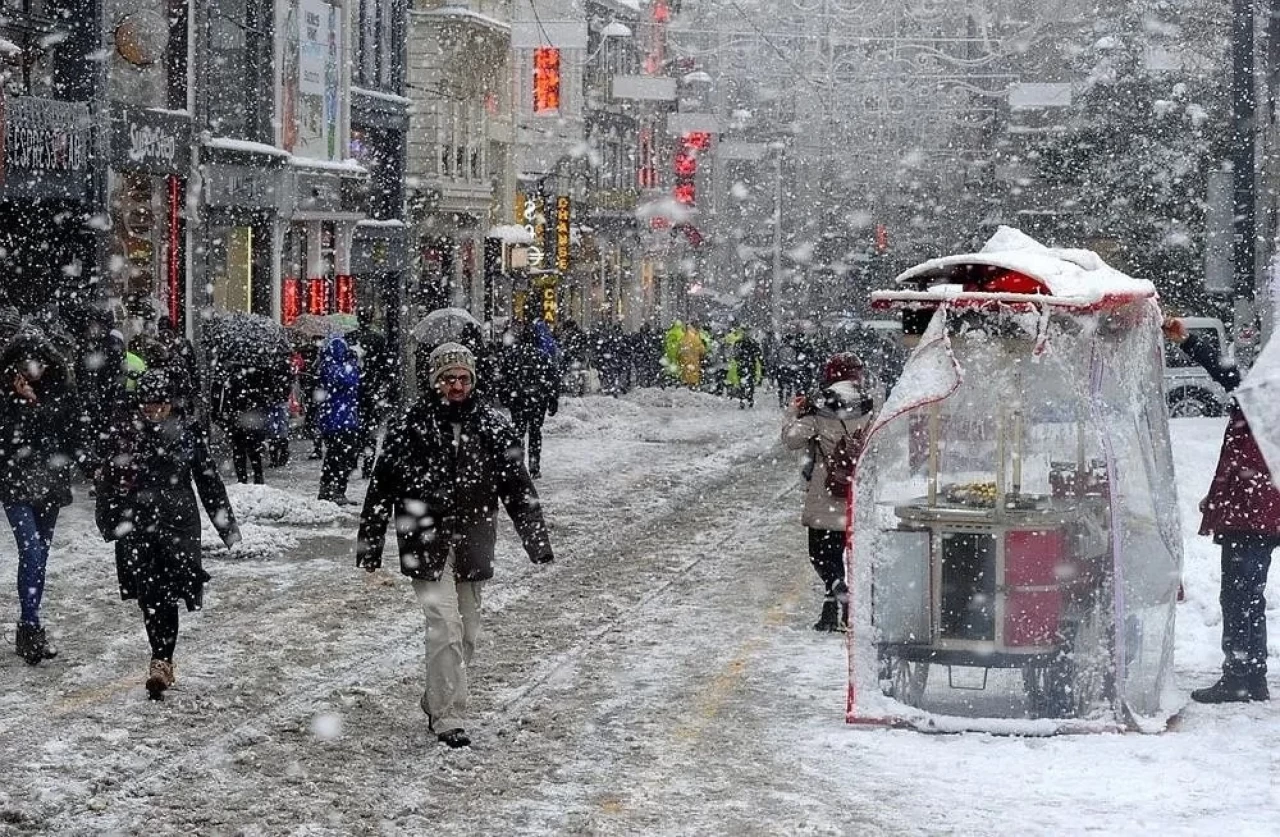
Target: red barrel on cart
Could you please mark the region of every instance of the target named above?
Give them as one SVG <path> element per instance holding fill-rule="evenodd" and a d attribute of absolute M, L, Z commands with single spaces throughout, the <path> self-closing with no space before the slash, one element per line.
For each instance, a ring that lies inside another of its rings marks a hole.
<path fill-rule="evenodd" d="M 1006 647 L 1052 646 L 1058 641 L 1058 633 L 1063 611 L 1065 581 L 1070 569 L 1066 565 L 1067 534 L 1059 530 L 1042 531 L 1009 531 L 1005 535 L 1004 572 L 1005 596 L 1003 642 Z"/>

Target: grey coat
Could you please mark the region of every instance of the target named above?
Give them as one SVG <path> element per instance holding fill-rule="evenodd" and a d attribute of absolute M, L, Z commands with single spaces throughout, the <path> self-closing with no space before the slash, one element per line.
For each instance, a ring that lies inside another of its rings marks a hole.
<path fill-rule="evenodd" d="M 813 466 L 806 486 L 801 521 L 806 527 L 842 532 L 846 526 L 847 499 L 843 497 L 836 497 L 828 492 L 826 482 L 828 463 L 842 437 L 852 438 L 855 433 L 869 424 L 872 416 L 870 405 L 865 402 L 860 391 L 856 399 L 841 399 L 827 389 L 823 404 L 802 414 L 798 414 L 794 406 L 789 407 L 785 415 L 781 436 L 784 447 L 793 450 L 809 450 L 812 443 Z"/>

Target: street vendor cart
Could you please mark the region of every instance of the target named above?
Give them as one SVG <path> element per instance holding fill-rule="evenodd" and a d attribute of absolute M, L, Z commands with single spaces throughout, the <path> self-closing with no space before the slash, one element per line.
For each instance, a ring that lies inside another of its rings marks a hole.
<path fill-rule="evenodd" d="M 1161 390 L 1160 318 L 1153 286 L 1110 269 L 1093 252 L 1048 249 L 1015 230 L 1003 227 L 981 252 L 932 260 L 899 276 L 896 289 L 873 294 L 873 305 L 901 313 L 905 339 L 916 344 L 902 377 L 869 430 L 850 505 L 850 642 L 849 719 L 943 728 L 999 728 L 1032 732 L 1159 726 L 1168 713 L 1165 685 L 1171 669 L 1174 608 L 1181 564 L 1181 546 L 1168 431 Z"/>

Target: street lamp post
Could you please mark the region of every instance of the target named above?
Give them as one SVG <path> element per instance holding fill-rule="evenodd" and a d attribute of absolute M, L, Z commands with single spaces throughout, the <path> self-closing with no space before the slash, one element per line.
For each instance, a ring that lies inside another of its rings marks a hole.
<path fill-rule="evenodd" d="M 780 333 L 781 327 L 782 244 L 783 168 L 783 157 L 782 148 L 778 147 L 774 156 L 775 169 L 774 219 L 773 238 L 773 272 L 771 284 L 771 322 L 772 330 L 775 335 Z"/>
<path fill-rule="evenodd" d="M 1233 72 L 1231 85 L 1232 103 L 1233 222 L 1234 310 L 1232 336 L 1237 346 L 1246 349 L 1251 348 L 1255 322 L 1254 302 L 1256 285 L 1256 176 L 1255 165 L 1256 143 L 1256 103 L 1254 67 L 1254 0 L 1233 0 L 1232 37 Z"/>

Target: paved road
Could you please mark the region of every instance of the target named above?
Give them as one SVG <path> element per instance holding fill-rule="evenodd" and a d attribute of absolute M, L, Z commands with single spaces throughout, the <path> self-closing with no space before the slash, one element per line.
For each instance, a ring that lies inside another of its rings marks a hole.
<path fill-rule="evenodd" d="M 84 566 L 59 578 L 60 596 L 80 599 L 63 640 L 65 662 L 29 670 L 13 657 L 0 662 L 0 751 L 10 756 L 0 767 L 0 833 L 469 834 L 494 832 L 565 834 L 841 833 L 846 816 L 840 795 L 773 745 L 780 716 L 794 713 L 776 689 L 791 636 L 810 644 L 814 593 L 796 517 L 795 468 L 774 450 L 773 419 L 743 419 L 732 443 L 701 431 L 671 432 L 578 458 L 543 483 L 560 559 L 551 567 L 532 567 L 505 537 L 497 579 L 486 588 L 486 632 L 477 656 L 473 750 L 450 752 L 436 743 L 416 705 L 421 686 L 421 622 L 406 581 L 391 571 L 367 576 L 350 566 L 350 524 L 291 531 L 297 543 L 284 554 L 259 560 L 209 559 L 217 584 L 209 609 L 185 624 L 178 671 L 183 687 L 159 706 L 140 699 L 138 651 L 141 632 L 120 629 L 135 613 L 101 593 L 110 587 L 109 549 L 84 541 Z M 839 706 L 805 707 L 839 722 Z"/>

